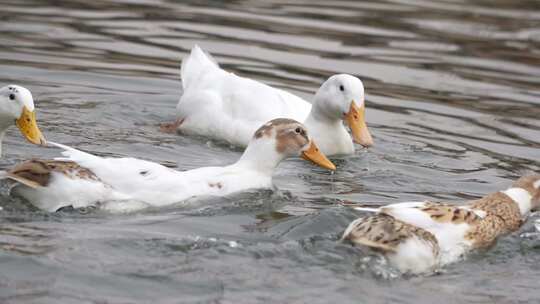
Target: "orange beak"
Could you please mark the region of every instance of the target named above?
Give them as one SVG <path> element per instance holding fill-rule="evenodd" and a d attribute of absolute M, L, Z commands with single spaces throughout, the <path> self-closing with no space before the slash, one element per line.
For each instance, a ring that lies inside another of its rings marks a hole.
<path fill-rule="evenodd" d="M 373 146 L 373 140 L 366 124 L 365 119 L 365 106 L 363 103 L 361 107 L 358 107 L 354 101 L 352 101 L 350 107 L 349 112 L 345 116 L 345 120 L 351 130 L 354 141 L 355 142 L 365 147 Z"/>
<path fill-rule="evenodd" d="M 37 125 L 35 111 L 28 110 L 26 106 L 24 106 L 22 112 L 21 116 L 16 121 L 17 126 L 28 141 L 34 144 L 41 145 L 46 145 L 46 141 L 44 137 L 39 129 Z"/>
<path fill-rule="evenodd" d="M 322 167 L 330 170 L 335 171 L 336 169 L 335 165 L 321 152 L 320 151 L 313 141 L 311 139 L 308 149 L 304 151 L 302 151 L 302 157 L 307 160 L 311 161 L 316 164 Z"/>

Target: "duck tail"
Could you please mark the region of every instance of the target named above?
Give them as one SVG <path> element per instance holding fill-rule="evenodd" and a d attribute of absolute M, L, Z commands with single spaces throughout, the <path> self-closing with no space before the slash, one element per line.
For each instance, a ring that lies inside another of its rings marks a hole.
<path fill-rule="evenodd" d="M 0 181 L 6 180 L 10 180 L 16 183 L 10 186 L 8 191 L 10 191 L 13 186 L 17 183 L 22 184 L 32 188 L 37 188 L 41 186 L 40 184 L 35 181 L 13 174 L 8 171 L 2 170 L 0 170 Z"/>
<path fill-rule="evenodd" d="M 380 208 L 376 208 L 362 207 L 354 207 L 352 208 L 359 211 L 370 212 L 376 213 L 381 211 Z"/>
<path fill-rule="evenodd" d="M 84 166 L 90 163 L 98 162 L 102 160 L 103 158 L 97 156 L 86 152 L 81 151 L 71 147 L 61 144 L 53 142 L 48 141 L 49 145 L 57 147 L 63 150 L 61 153 L 64 157 L 55 158 L 55 160 L 66 161 L 70 161 L 75 162 L 82 166 Z"/>
<path fill-rule="evenodd" d="M 199 77 L 204 70 L 209 67 L 213 67 L 218 68 L 219 66 L 212 56 L 204 51 L 196 44 L 192 49 L 190 55 L 182 61 L 181 68 L 181 72 L 182 86 L 184 90 L 195 80 Z"/>

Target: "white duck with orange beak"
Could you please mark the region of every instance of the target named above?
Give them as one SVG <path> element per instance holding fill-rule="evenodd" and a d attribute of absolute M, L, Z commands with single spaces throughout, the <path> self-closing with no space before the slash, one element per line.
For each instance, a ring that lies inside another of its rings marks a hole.
<path fill-rule="evenodd" d="M 269 120 L 280 117 L 295 119 L 303 122 L 323 153 L 327 155 L 344 154 L 352 154 L 355 150 L 353 141 L 367 147 L 374 144 L 365 120 L 365 100 L 363 83 L 356 77 L 345 74 L 334 75 L 324 82 L 315 95 L 312 104 L 286 91 L 274 88 L 251 79 L 237 76 L 220 68 L 218 64 L 198 46 L 194 46 L 189 57 L 183 60 L 181 71 L 182 83 L 184 91 L 177 106 L 177 122 L 162 125 L 168 131 L 177 130 L 182 133 L 205 136 L 240 146 L 247 146 L 253 133 L 260 125 Z M 352 140 L 343 123 L 344 122 L 351 128 Z"/>
<path fill-rule="evenodd" d="M 60 144 L 50 143 L 65 150 L 63 154 L 65 158 L 50 160 L 30 160 L 17 165 L 7 172 L 2 172 L 2 176 L 15 182 L 11 190 L 12 195 L 23 197 L 38 208 L 48 211 L 54 211 L 66 206 L 78 208 L 114 201 L 136 202 L 151 206 L 162 206 L 180 202 L 190 198 L 203 195 L 222 196 L 249 189 L 272 188 L 272 174 L 279 163 L 287 157 L 299 155 L 327 169 L 335 170 L 335 166 L 320 152 L 302 124 L 290 119 L 275 119 L 265 124 L 256 131 L 241 158 L 234 164 L 222 167 L 206 167 L 184 171 L 177 171 L 153 162 L 132 158 L 106 158 L 93 155 Z"/>
<path fill-rule="evenodd" d="M 29 90 L 23 87 L 16 85 L 9 85 L 4 87 L 0 88 L 0 156 L 2 149 L 2 142 L 8 128 L 15 124 L 28 141 L 34 144 L 44 145 L 46 143 L 45 139 L 37 125 L 33 98 Z"/>

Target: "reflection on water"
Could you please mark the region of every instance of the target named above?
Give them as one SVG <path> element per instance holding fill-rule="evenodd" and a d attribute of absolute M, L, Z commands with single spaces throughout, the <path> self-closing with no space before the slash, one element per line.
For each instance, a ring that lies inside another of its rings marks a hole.
<path fill-rule="evenodd" d="M 187 209 L 174 207 L 127 215 L 65 213 L 49 216 L 3 196 L 0 224 L 0 302 L 151 302 L 244 302 L 248 298 L 260 302 L 354 302 L 369 298 L 371 302 L 430 303 L 441 298 L 451 302 L 525 302 L 533 300 L 539 261 L 538 240 L 532 223 L 522 230 L 529 237 L 509 236 L 490 251 L 448 268 L 439 276 L 383 280 L 394 273 L 375 258 L 334 241 L 349 221 L 358 215 L 337 204 L 342 201 L 384 203 L 400 200 L 457 200 L 473 198 L 507 186 L 513 178 L 527 171 L 540 171 L 540 51 L 540 5 L 534 1 L 243 1 L 183 1 L 147 0 L 74 1 L 0 0 L 0 83 L 18 83 L 31 89 L 37 102 L 39 123 L 50 140 L 66 143 L 103 155 L 131 155 L 186 169 L 207 165 L 222 165 L 234 161 L 241 151 L 203 139 L 180 137 L 157 132 L 157 124 L 172 119 L 180 93 L 179 64 L 196 42 L 212 53 L 225 69 L 292 91 L 309 100 L 322 81 L 333 73 L 351 73 L 363 79 L 367 94 L 367 119 L 377 144 L 371 149 L 358 151 L 355 156 L 333 158 L 339 169 L 334 175 L 294 159 L 284 162 L 275 176 L 278 193 L 259 192 L 195 203 Z M 59 151 L 30 146 L 10 129 L 1 162 L 4 167 L 29 157 L 55 157 Z"/>

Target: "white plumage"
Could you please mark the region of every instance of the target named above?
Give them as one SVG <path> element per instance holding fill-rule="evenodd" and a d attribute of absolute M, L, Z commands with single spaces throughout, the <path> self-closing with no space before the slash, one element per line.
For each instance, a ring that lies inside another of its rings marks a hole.
<path fill-rule="evenodd" d="M 13 194 L 22 196 L 41 209 L 53 211 L 65 206 L 82 207 L 110 201 L 131 201 L 153 206 L 162 206 L 180 202 L 192 197 L 204 195 L 222 196 L 251 188 L 272 188 L 272 173 L 282 159 L 295 155 L 302 155 L 326 168 L 335 169 L 332 163 L 319 152 L 301 124 L 295 121 L 282 119 L 277 122 L 273 121 L 263 126 L 238 161 L 232 165 L 221 167 L 206 167 L 184 171 L 177 171 L 153 162 L 132 158 L 109 158 L 96 156 L 67 146 L 51 142 L 50 144 L 63 149 L 63 157 L 53 161 L 44 161 L 36 160 L 25 162 L 9 171 L 3 176 L 19 183 L 11 190 Z"/>
<path fill-rule="evenodd" d="M 373 143 L 364 120 L 364 88 L 362 82 L 354 76 L 342 74 L 333 76 L 321 86 L 314 99 L 314 106 L 300 98 L 283 90 L 274 88 L 251 79 L 237 76 L 220 68 L 217 63 L 198 46 L 194 46 L 190 55 L 182 63 L 181 74 L 184 92 L 177 106 L 177 127 L 182 133 L 200 135 L 228 142 L 240 146 L 246 146 L 255 130 L 266 121 L 276 118 L 289 118 L 304 122 L 314 140 L 317 142 L 322 152 L 329 155 L 338 154 L 349 154 L 354 152 L 353 141 L 342 123 L 344 119 L 354 124 L 351 128 L 358 143 L 368 146 Z M 355 121 L 350 113 L 352 104 L 359 111 Z"/>

